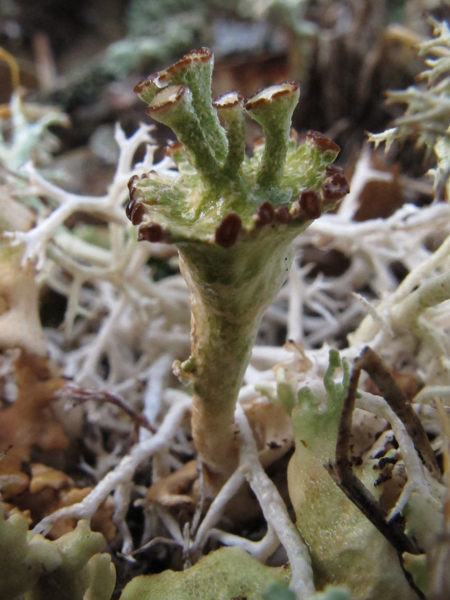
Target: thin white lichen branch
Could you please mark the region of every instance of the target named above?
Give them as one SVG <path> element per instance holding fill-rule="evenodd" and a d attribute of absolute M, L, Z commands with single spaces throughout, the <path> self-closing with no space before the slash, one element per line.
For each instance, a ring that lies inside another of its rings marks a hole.
<path fill-rule="evenodd" d="M 374 299 L 385 296 L 387 292 L 394 292 L 398 285 L 398 280 L 394 275 L 393 264 L 401 264 L 409 273 L 433 255 L 429 244 L 430 239 L 446 238 L 450 230 L 449 208 L 446 203 L 436 203 L 422 208 L 411 205 L 404 205 L 389 218 L 357 222 L 351 221 L 352 207 L 342 214 L 325 214 L 295 241 L 297 257 L 291 272 L 289 285 L 282 289 L 278 301 L 281 310 L 277 313 L 272 309 L 268 311 L 263 327 L 278 323 L 288 327 L 288 337 L 308 347 L 334 338 L 355 328 L 365 308 L 354 296 L 354 291 L 363 291 Z M 345 256 L 350 265 L 339 277 L 321 276 L 313 278 L 309 275 L 310 265 L 299 266 L 303 253 L 312 246 L 319 250 L 336 251 Z M 282 308 L 288 302 L 288 315 Z"/>
<path fill-rule="evenodd" d="M 126 520 L 126 516 L 130 506 L 132 486 L 130 481 L 129 483 L 123 483 L 117 486 L 113 493 L 114 503 L 114 508 L 113 521 L 117 528 L 122 541 L 121 550 L 122 554 L 126 555 L 132 552 L 133 548 L 133 540 L 132 535 Z"/>
<path fill-rule="evenodd" d="M 237 546 L 243 549 L 264 564 L 270 556 L 276 551 L 280 544 L 279 538 L 272 526 L 268 524 L 267 532 L 260 540 L 254 541 L 214 528 L 210 532 L 210 537 L 228 546 Z"/>
<path fill-rule="evenodd" d="M 401 493 L 394 506 L 389 513 L 389 519 L 393 519 L 397 514 L 402 514 L 413 493 L 419 494 L 423 497 L 427 497 L 430 503 L 434 503 L 438 506 L 436 499 L 436 492 L 439 488 L 440 484 L 431 476 L 428 470 L 424 467 L 414 446 L 414 444 L 403 423 L 396 415 L 383 398 L 362 390 L 358 390 L 358 397 L 356 401 L 356 406 L 361 409 L 368 411 L 389 422 L 398 444 L 401 456 L 404 463 L 408 479 Z M 441 494 L 443 497 L 444 491 L 442 486 Z"/>
<path fill-rule="evenodd" d="M 60 509 L 41 520 L 33 530 L 39 533 L 48 533 L 54 523 L 63 518 L 72 518 L 90 520 L 99 507 L 118 486 L 130 483 L 138 467 L 145 462 L 156 452 L 165 448 L 169 450 L 171 443 L 179 428 L 185 415 L 190 409 L 192 401 L 187 395 L 184 399 L 171 406 L 156 434 L 149 438 L 135 445 L 116 467 L 105 476 L 82 501 L 71 506 Z"/>
<path fill-rule="evenodd" d="M 49 182 L 38 173 L 32 165 L 28 163 L 26 170 L 29 176 L 33 191 L 37 194 L 42 194 L 60 205 L 32 229 L 26 232 L 19 231 L 5 233 L 6 237 L 13 239 L 13 243 L 25 243 L 24 261 L 37 259 L 38 269 L 43 265 L 46 245 L 56 233 L 57 229 L 75 212 L 81 212 L 87 214 L 94 214 L 108 221 L 115 220 L 119 223 L 126 224 L 122 209 L 116 206 L 114 195 L 97 196 L 88 196 L 73 194 L 64 190 Z"/>
<path fill-rule="evenodd" d="M 30 180 L 30 190 L 37 195 L 44 195 L 58 206 L 51 213 L 46 216 L 32 229 L 26 232 L 9 232 L 5 234 L 16 243 L 25 243 L 25 248 L 23 260 L 37 260 L 38 269 L 43 266 L 46 246 L 55 235 L 59 227 L 64 224 L 71 215 L 77 212 L 94 215 L 102 219 L 107 223 L 116 223 L 122 225 L 124 229 L 127 221 L 122 207 L 126 199 L 127 193 L 127 182 L 135 168 L 146 169 L 151 168 L 170 177 L 175 176 L 172 168 L 173 164 L 167 156 L 157 165 L 152 164 L 155 147 L 151 145 L 152 140 L 149 133 L 152 128 L 141 124 L 137 131 L 128 139 L 119 125 L 116 126 L 115 137 L 120 149 L 119 158 L 114 176 L 106 194 L 102 196 L 90 196 L 76 194 L 66 191 L 42 177 L 30 162 L 25 166 L 25 170 Z M 133 161 L 137 148 L 143 143 L 147 144 L 147 152 L 142 163 L 134 165 Z"/>
<path fill-rule="evenodd" d="M 277 489 L 265 472 L 261 465 L 252 432 L 242 407 L 238 404 L 236 408 L 236 422 L 239 426 L 241 443 L 239 467 L 250 485 L 258 500 L 267 523 L 271 525 L 287 554 L 292 571 L 292 577 L 290 587 L 296 594 L 299 600 L 305 600 L 315 593 L 312 568 L 308 550 L 302 539 L 298 530 L 290 518 L 285 505 Z"/>
<path fill-rule="evenodd" d="M 194 551 L 198 549 L 202 549 L 215 525 L 221 518 L 229 500 L 236 495 L 244 482 L 245 478 L 241 471 L 237 469 L 224 484 L 212 502 L 205 516 L 199 526 L 191 545 L 190 550 Z"/>
<path fill-rule="evenodd" d="M 450 277 L 447 270 L 450 257 L 450 235 L 443 242 L 439 248 L 411 271 L 394 292 L 379 303 L 376 310 L 389 325 L 388 329 L 380 332 L 379 324 L 369 315 L 350 338 L 352 343 L 367 343 L 374 345 L 373 341 L 376 337 L 376 346 L 380 347 L 386 343 L 388 330 L 394 334 L 400 331 L 411 330 L 439 350 L 439 355 L 445 354 L 445 348 L 442 341 L 442 331 L 419 325 L 419 319 L 426 309 L 446 301 L 450 295 Z M 445 267 L 444 272 L 438 272 Z"/>

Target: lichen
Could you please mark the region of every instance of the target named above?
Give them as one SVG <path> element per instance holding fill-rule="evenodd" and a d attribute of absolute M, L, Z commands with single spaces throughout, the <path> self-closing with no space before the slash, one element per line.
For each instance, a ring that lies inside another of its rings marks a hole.
<path fill-rule="evenodd" d="M 327 584 L 348 586 L 354 600 L 410 599 L 415 597 L 403 573 L 396 551 L 376 528 L 336 485 L 323 464 L 333 458 L 335 453 L 338 423 L 345 391 L 345 384 L 334 383 L 333 375 L 340 362 L 337 351 L 330 354 L 330 366 L 323 382 L 328 396 L 326 406 L 322 407 L 322 399 L 307 388 L 301 389 L 298 395 L 298 405 L 292 411 L 295 441 L 295 452 L 289 464 L 288 471 L 289 494 L 296 514 L 298 528 L 310 549 L 316 585 L 320 590 Z M 372 462 L 368 461 L 366 465 L 353 468 L 363 482 L 372 489 L 377 476 Z"/>
<path fill-rule="evenodd" d="M 104 600 L 110 600 L 115 583 L 115 569 L 108 554 L 99 554 L 104 546 L 104 540 L 101 534 L 92 532 L 85 521 L 80 521 L 74 531 L 61 536 L 58 540 L 50 541 L 39 534 L 28 532 L 28 523 L 20 513 L 14 512 L 5 521 L 3 507 L 0 503 L 0 571 L 2 575 L 0 579 L 0 595 L 3 600 L 17 600 L 24 594 L 26 600 Z"/>
<path fill-rule="evenodd" d="M 135 87 L 141 99 L 148 104 L 147 114 L 173 129 L 180 141 L 167 150 L 178 165 L 178 176 L 170 181 L 152 172 L 134 176 L 129 182 L 130 200 L 126 209 L 128 218 L 138 227 L 140 240 L 174 243 L 178 248 L 181 270 L 191 293 L 192 326 L 191 331 L 192 357 L 187 361 L 176 365 L 176 374 L 192 382 L 194 393 L 193 431 L 196 445 L 205 467 L 208 481 L 214 487 L 220 486 L 237 464 L 237 451 L 233 438 L 234 409 L 237 396 L 263 314 L 285 280 L 292 260 L 291 242 L 297 235 L 348 191 L 348 185 L 341 170 L 330 165 L 340 149 L 330 140 L 318 132 L 309 132 L 304 144 L 298 145 L 295 136 L 290 136 L 291 117 L 299 97 L 298 84 L 290 82 L 272 86 L 257 93 L 245 103 L 238 93 L 230 92 L 212 103 L 211 86 L 213 55 L 209 49 L 202 48 L 189 53 L 169 68 L 149 76 Z M 251 158 L 246 157 L 244 112 L 260 124 L 265 137 Z"/>
<path fill-rule="evenodd" d="M 247 598 L 247 600 L 260 600 L 262 591 L 271 581 L 288 582 L 290 575 L 289 569 L 282 567 L 268 567 L 253 558 L 244 551 L 238 548 L 223 548 L 209 554 L 194 566 L 181 572 L 176 572 L 168 570 L 156 575 L 135 577 L 125 588 L 119 600 L 211 600 L 229 600 L 233 598 Z"/>
<path fill-rule="evenodd" d="M 450 149 L 450 131 L 449 127 L 450 111 L 448 100 L 450 93 L 450 30 L 447 22 L 429 19 L 434 31 L 433 37 L 420 43 L 418 47 L 418 55 L 426 57 L 426 67 L 417 78 L 416 84 L 404 90 L 388 91 L 387 100 L 389 104 L 400 103 L 405 105 L 404 113 L 395 120 L 394 127 L 380 134 L 371 134 L 369 139 L 377 145 L 382 142 L 386 142 L 386 151 L 396 139 L 414 138 L 418 146 L 425 147 L 428 157 L 434 154 L 437 161 L 437 168 L 432 171 L 438 196 L 442 196 L 445 189 L 448 199 L 450 195 L 449 174 L 450 165 L 449 161 Z"/>

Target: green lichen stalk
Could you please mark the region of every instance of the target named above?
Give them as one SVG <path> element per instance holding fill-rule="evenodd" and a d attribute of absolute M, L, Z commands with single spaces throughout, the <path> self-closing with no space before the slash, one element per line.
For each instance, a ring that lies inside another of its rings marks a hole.
<path fill-rule="evenodd" d="M 211 97 L 212 53 L 206 47 L 189 53 L 168 69 L 152 75 L 136 86 L 136 92 L 148 105 L 148 115 L 173 129 L 180 141 L 166 149 L 178 166 L 176 179 L 165 180 L 153 172 L 131 178 L 127 214 L 134 225 L 139 226 L 139 240 L 173 243 L 178 248 L 182 273 L 191 292 L 192 327 L 191 332 L 192 355 L 188 360 L 175 366 L 178 375 L 192 382 L 194 394 L 193 435 L 209 483 L 216 489 L 237 465 L 237 450 L 234 440 L 234 413 L 237 396 L 263 314 L 285 281 L 291 262 L 291 241 L 311 222 L 348 192 L 348 185 L 340 169 L 330 165 L 340 149 L 330 140 L 318 132 L 308 132 L 305 143 L 299 146 L 290 132 L 291 118 L 299 97 L 298 85 L 292 81 L 272 86 L 258 93 L 245 103 L 237 92 L 229 92 L 212 103 Z M 262 125 L 265 142 L 257 146 L 251 159 L 245 155 L 245 113 Z"/>

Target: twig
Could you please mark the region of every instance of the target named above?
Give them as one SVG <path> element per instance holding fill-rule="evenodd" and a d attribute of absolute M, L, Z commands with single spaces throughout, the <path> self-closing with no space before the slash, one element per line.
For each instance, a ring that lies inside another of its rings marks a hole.
<path fill-rule="evenodd" d="M 355 475 L 352 470 L 352 465 L 348 458 L 351 434 L 352 420 L 360 374 L 363 367 L 364 362 L 360 357 L 355 360 L 342 410 L 338 427 L 335 463 L 328 463 L 324 465 L 330 475 L 340 488 L 347 496 L 363 513 L 385 537 L 399 553 L 408 552 L 412 554 L 419 554 L 420 552 L 415 543 L 401 530 L 397 524 L 386 520 L 388 516 L 386 512 L 368 490 Z"/>
<path fill-rule="evenodd" d="M 424 464 L 433 475 L 439 478 L 441 474 L 436 458 L 423 426 L 420 420 L 406 396 L 397 384 L 389 371 L 377 354 L 370 347 L 366 346 L 363 350 L 356 362 L 359 369 L 364 369 L 369 375 L 378 388 L 384 398 L 395 413 L 404 424 L 407 431 L 414 443 L 416 449 Z"/>
<path fill-rule="evenodd" d="M 143 414 L 136 411 L 121 398 L 118 396 L 111 393 L 105 389 L 102 389 L 97 391 L 73 386 L 75 385 L 67 385 L 55 394 L 59 397 L 67 400 L 71 400 L 82 403 L 92 400 L 97 402 L 108 403 L 115 405 L 129 415 L 133 421 L 141 427 L 143 427 L 153 433 L 156 433 L 157 429 L 149 423 L 147 419 Z"/>

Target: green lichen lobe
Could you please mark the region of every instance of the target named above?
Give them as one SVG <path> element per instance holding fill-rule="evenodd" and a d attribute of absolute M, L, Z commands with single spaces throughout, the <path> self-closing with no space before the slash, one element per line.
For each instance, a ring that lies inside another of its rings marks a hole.
<path fill-rule="evenodd" d="M 24 517 L 18 512 L 11 514 L 8 519 L 4 519 L 4 509 L 0 503 L 0 599 L 5 600 L 18 600 L 23 597 L 27 600 L 88 600 L 110 600 L 116 580 L 115 571 L 109 554 L 100 554 L 105 545 L 102 534 L 91 531 L 86 521 L 79 521 L 75 530 L 64 535 L 54 541 L 48 540 L 41 535 L 28 531 L 28 525 Z"/>
<path fill-rule="evenodd" d="M 335 381 L 335 373 L 341 362 L 337 351 L 330 351 L 330 366 L 323 378 L 327 401 L 324 407 L 321 400 L 309 387 L 299 390 L 297 404 L 292 411 L 295 445 L 295 452 L 288 466 L 288 481 L 289 493 L 297 519 L 297 525 L 310 550 L 316 586 L 320 589 L 327 584 L 348 586 L 353 600 L 414 600 L 418 598 L 411 589 L 400 566 L 396 552 L 382 535 L 334 482 L 324 466 L 335 454 L 339 418 L 348 382 L 348 366 L 342 361 L 344 375 L 342 383 Z M 353 466 L 353 472 L 375 494 L 374 482 L 378 474 L 373 468 L 374 461 L 367 459 L 359 466 Z"/>
<path fill-rule="evenodd" d="M 263 590 L 271 582 L 289 583 L 290 570 L 283 567 L 268 567 L 262 564 L 239 548 L 223 548 L 209 554 L 194 566 L 182 572 L 176 572 L 168 570 L 156 575 L 135 577 L 124 589 L 120 600 L 229 600 L 233 598 L 245 598 L 249 600 L 260 600 Z"/>

